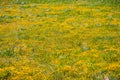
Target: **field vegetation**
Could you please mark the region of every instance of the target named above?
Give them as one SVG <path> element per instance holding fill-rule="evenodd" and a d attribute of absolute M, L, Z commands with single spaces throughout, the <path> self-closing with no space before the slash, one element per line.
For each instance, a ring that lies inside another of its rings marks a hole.
<path fill-rule="evenodd" d="M 105 80 L 105 78 L 109 78 L 109 80 L 120 80 L 120 9 L 119 4 L 120 6 L 120 0 L 4 0 L 6 1 L 0 0 L 0 80 Z"/>

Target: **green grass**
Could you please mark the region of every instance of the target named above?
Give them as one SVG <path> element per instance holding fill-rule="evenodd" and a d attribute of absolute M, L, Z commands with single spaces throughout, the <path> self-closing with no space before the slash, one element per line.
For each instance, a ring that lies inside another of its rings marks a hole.
<path fill-rule="evenodd" d="M 97 4 L 110 5 L 120 5 L 120 1 L 118 0 L 5 0 L 7 1 L 0 0 L 0 2 L 7 3 L 21 4 L 25 4 L 36 3 L 49 4 L 53 3 L 51 4 L 59 3 L 57 4 L 64 3 L 72 3 L 77 2 L 88 1 L 94 3 L 92 4 L 97 3 L 96 6 Z"/>

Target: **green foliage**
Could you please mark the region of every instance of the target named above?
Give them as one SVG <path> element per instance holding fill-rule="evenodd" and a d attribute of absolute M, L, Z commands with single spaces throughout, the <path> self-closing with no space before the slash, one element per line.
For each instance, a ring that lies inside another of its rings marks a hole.
<path fill-rule="evenodd" d="M 11 75 L 10 71 L 4 70 L 6 71 L 0 72 L 0 80 L 8 80 L 9 76 Z"/>
<path fill-rule="evenodd" d="M 120 5 L 120 0 L 87 0 L 87 1 L 99 4 L 108 5 Z"/>
<path fill-rule="evenodd" d="M 75 2 L 77 0 L 12 0 L 12 3 L 20 4 L 24 4 L 35 3 L 43 3 L 41 4 L 46 3 L 66 3 Z"/>
<path fill-rule="evenodd" d="M 52 3 L 69 3 L 79 1 L 79 2 L 84 1 L 88 1 L 94 3 L 102 4 L 107 5 L 105 4 L 110 5 L 120 5 L 120 0 L 5 0 L 7 1 L 0 0 L 1 3 L 10 3 L 14 4 L 12 3 L 17 4 L 23 4 L 36 3 L 40 3 L 44 4 L 49 3 L 47 4 Z"/>
<path fill-rule="evenodd" d="M 14 48 L 8 48 L 2 51 L 0 51 L 0 56 L 7 57 L 11 57 L 15 55 L 14 50 Z"/>

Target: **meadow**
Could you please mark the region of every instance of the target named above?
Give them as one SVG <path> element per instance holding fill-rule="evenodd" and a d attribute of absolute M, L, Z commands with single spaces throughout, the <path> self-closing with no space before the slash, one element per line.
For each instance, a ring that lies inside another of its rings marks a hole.
<path fill-rule="evenodd" d="M 0 0 L 0 58 L 0 80 L 105 80 L 106 76 L 110 80 L 120 80 L 120 13 L 119 0 L 10 0 L 5 0 L 7 1 Z"/>

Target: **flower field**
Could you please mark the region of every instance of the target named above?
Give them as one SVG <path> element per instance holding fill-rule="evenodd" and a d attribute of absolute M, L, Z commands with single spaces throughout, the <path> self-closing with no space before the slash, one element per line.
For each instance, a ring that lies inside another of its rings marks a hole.
<path fill-rule="evenodd" d="M 107 77 L 111 80 L 120 80 L 120 7 L 116 5 L 111 6 L 107 5 L 99 4 L 99 2 L 94 3 L 86 0 L 85 1 L 75 0 L 77 1 L 66 3 L 27 3 L 20 3 L 8 4 L 4 2 L 0 5 L 0 80 L 106 80 L 103 78 Z"/>

